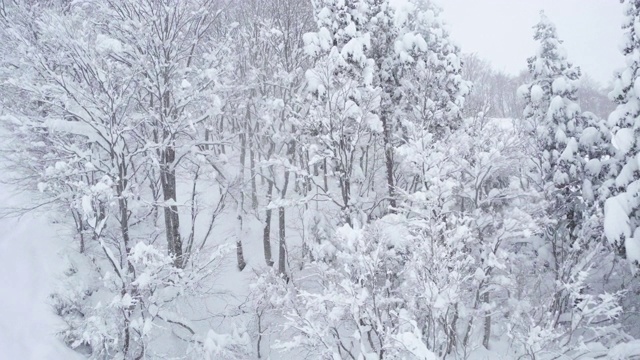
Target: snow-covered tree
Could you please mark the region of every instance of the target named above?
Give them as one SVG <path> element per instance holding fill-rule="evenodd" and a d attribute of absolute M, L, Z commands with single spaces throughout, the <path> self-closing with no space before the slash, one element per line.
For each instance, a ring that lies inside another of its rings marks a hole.
<path fill-rule="evenodd" d="M 395 19 L 401 31 L 395 44 L 398 60 L 405 67 L 400 71 L 409 72 L 400 79 L 407 84 L 401 90 L 404 96 L 402 102 L 407 119 L 413 125 L 407 130 L 412 131 L 414 129 L 425 130 L 440 137 L 459 127 L 462 123 L 461 111 L 464 105 L 464 97 L 470 91 L 471 85 L 461 77 L 462 61 L 459 47 L 454 43 L 442 18 L 442 9 L 435 1 L 427 0 L 403 1 L 396 11 Z"/>
<path fill-rule="evenodd" d="M 601 334 L 616 334 L 615 327 L 608 327 L 620 312 L 618 304 L 619 294 L 612 295 L 601 289 L 591 290 L 587 284 L 587 278 L 603 273 L 606 255 L 602 252 L 599 220 L 602 199 L 600 195 L 608 167 L 607 131 L 601 120 L 591 113 L 582 113 L 576 97 L 581 71 L 570 63 L 553 24 L 542 13 L 541 20 L 535 27 L 535 40 L 540 42 L 539 52 L 528 60 L 532 82 L 521 87 L 518 92 L 525 101 L 523 135 L 531 140 L 527 147 L 530 159 L 528 173 L 529 183 L 544 195 L 547 210 L 541 220 L 545 223 L 540 245 L 536 250 L 545 267 L 551 270 L 539 272 L 540 279 L 547 279 L 549 286 L 541 286 L 536 298 L 549 299 L 538 304 L 532 318 L 538 325 L 527 325 L 527 320 L 520 321 L 521 330 L 514 329 L 514 335 L 522 330 L 524 344 L 531 341 L 531 336 L 538 338 L 540 343 L 526 351 L 534 352 L 554 348 L 573 351 L 572 334 L 579 332 L 593 336 L 589 341 L 600 341 Z M 593 324 L 598 317 L 602 320 L 603 329 Z"/>
<path fill-rule="evenodd" d="M 145 130 L 142 134 L 149 156 L 153 156 L 158 168 L 165 226 L 165 234 L 169 253 L 176 258 L 176 266 L 183 266 L 188 255 L 183 252 L 187 247 L 180 229 L 180 212 L 178 205 L 176 174 L 185 154 L 192 151 L 192 147 L 205 145 L 214 146 L 222 142 L 221 138 L 205 140 L 207 129 L 221 109 L 220 92 L 224 82 L 222 74 L 227 68 L 222 60 L 226 52 L 224 32 L 214 39 L 210 29 L 217 26 L 218 2 L 210 0 L 195 0 L 179 2 L 148 2 L 126 1 L 109 3 L 101 10 L 110 15 L 103 25 L 111 44 L 122 44 L 123 48 L 113 59 L 124 64 L 139 66 L 139 84 L 142 88 L 137 99 L 139 105 L 147 108 Z"/>
<path fill-rule="evenodd" d="M 524 158 L 521 138 L 516 135 L 509 120 L 501 121 L 480 117 L 469 120 L 445 140 L 435 142 L 428 152 L 409 145 L 398 150 L 406 161 L 406 167 L 426 169 L 420 190 L 407 195 L 403 208 L 407 213 L 410 226 L 420 231 L 424 239 L 418 242 L 430 244 L 426 249 L 416 244 L 416 261 L 421 260 L 413 267 L 421 280 L 415 285 L 417 293 L 433 293 L 432 303 L 416 304 L 420 307 L 413 312 L 422 315 L 423 322 L 432 324 L 427 338 L 431 339 L 431 348 L 441 354 L 462 351 L 478 344 L 478 337 L 482 337 L 482 344 L 489 349 L 491 337 L 503 335 L 506 330 L 495 325 L 495 317 L 513 310 L 510 304 L 520 285 L 511 264 L 519 262 L 518 248 L 538 229 L 537 221 L 541 212 L 539 196 L 535 191 L 522 187 L 519 176 Z M 450 291 L 446 301 L 437 295 Z"/>
<path fill-rule="evenodd" d="M 461 73 L 462 65 L 459 48 L 453 43 L 440 15 L 441 9 L 434 1 L 407 1 L 399 4 L 395 14 L 395 21 L 400 30 L 394 46 L 396 50 L 395 67 L 392 79 L 398 79 L 395 98 L 394 115 L 397 129 L 396 136 L 400 141 L 395 143 L 396 147 L 411 147 L 424 154 L 434 150 L 435 143 L 448 137 L 462 125 L 462 111 L 465 97 L 471 89 L 471 84 L 463 79 Z M 428 177 L 422 164 L 418 161 L 417 166 L 399 167 L 397 188 L 410 193 L 421 190 Z M 396 162 L 400 164 L 407 164 L 405 157 L 397 157 Z"/>
<path fill-rule="evenodd" d="M 388 196 L 387 200 L 393 210 L 397 205 L 397 189 L 410 186 L 412 179 L 407 180 L 395 171 L 399 161 L 394 154 L 394 148 L 405 142 L 429 133 L 443 136 L 460 125 L 464 96 L 471 86 L 460 76 L 461 66 L 458 47 L 452 43 L 440 17 L 441 9 L 431 1 L 411 1 L 395 4 L 386 0 L 364 0 L 351 3 L 337 2 L 316 2 L 319 32 L 306 35 L 307 51 L 314 57 L 322 59 L 308 75 L 310 89 L 325 97 L 332 88 L 350 86 L 352 93 L 357 88 L 357 95 L 345 92 L 341 96 L 352 99 L 348 106 L 323 105 L 325 111 L 332 111 L 342 117 L 356 115 L 355 122 L 337 118 L 333 123 L 351 127 L 349 142 L 369 139 L 383 142 L 379 151 L 366 143 L 345 148 L 340 167 L 350 179 L 354 176 L 349 169 L 355 169 L 365 177 L 356 182 L 378 184 L 384 178 Z M 378 156 L 381 149 L 386 170 L 383 177 L 363 166 L 354 166 L 352 158 Z M 343 210 L 347 207 L 346 203 L 379 202 L 375 198 L 369 199 L 354 195 L 355 186 L 353 179 L 341 182 Z M 310 115 L 315 117 L 319 106 L 312 106 Z M 329 58 L 333 61 L 335 68 L 328 68 Z M 327 157 L 319 154 L 319 159 Z"/>
<path fill-rule="evenodd" d="M 537 157 L 535 166 L 536 176 L 534 180 L 540 188 L 554 183 L 560 186 L 568 182 L 570 176 L 569 169 L 572 164 L 567 164 L 561 169 L 559 165 L 561 159 L 566 161 L 573 159 L 577 146 L 575 135 L 579 133 L 580 129 L 579 117 L 580 109 L 576 102 L 576 92 L 581 71 L 568 62 L 566 53 L 557 35 L 555 26 L 545 15 L 541 13 L 541 21 L 534 27 L 535 31 L 534 39 L 540 42 L 538 53 L 528 59 L 529 71 L 532 77 L 532 82 L 524 85 L 519 89 L 520 96 L 524 98 L 526 102 L 524 113 L 524 128 L 532 138 L 532 154 Z"/>
<path fill-rule="evenodd" d="M 526 102 L 524 113 L 524 124 L 525 132 L 532 140 L 529 148 L 532 164 L 531 177 L 532 183 L 546 197 L 548 223 L 544 232 L 544 238 L 551 256 L 547 265 L 554 271 L 555 281 L 566 281 L 571 271 L 566 267 L 571 267 L 578 259 L 581 248 L 589 245 L 576 243 L 581 234 L 582 213 L 585 206 L 582 195 L 584 163 L 585 159 L 579 148 L 579 141 L 585 124 L 576 97 L 580 75 L 580 70 L 567 60 L 567 55 L 557 35 L 555 25 L 542 13 L 541 20 L 535 27 L 534 39 L 540 43 L 538 54 L 528 59 L 529 71 L 532 77 L 532 82 L 521 87 L 519 92 Z M 556 311 L 563 312 L 569 306 L 559 297 Z"/>
<path fill-rule="evenodd" d="M 604 228 L 606 236 L 609 242 L 614 245 L 623 256 L 636 265 L 640 264 L 640 120 L 640 60 L 637 56 L 640 52 L 640 2 L 631 0 L 625 2 L 625 18 L 623 24 L 624 33 L 623 54 L 626 59 L 626 68 L 619 73 L 614 83 L 614 89 L 609 95 L 618 105 L 616 109 L 609 117 L 608 124 L 613 134 L 613 144 L 616 150 L 615 155 L 616 164 L 613 175 L 614 179 L 609 184 L 610 197 L 606 200 Z"/>
<path fill-rule="evenodd" d="M 315 247 L 313 251 L 315 260 L 310 264 L 304 277 L 300 278 L 294 286 L 289 286 L 282 298 L 286 299 L 283 305 L 285 320 L 283 324 L 286 333 L 291 332 L 291 336 L 280 341 L 276 346 L 283 349 L 303 349 L 327 358 L 384 358 L 399 359 L 408 357 L 417 358 L 436 359 L 424 343 L 415 319 L 406 309 L 403 294 L 403 283 L 406 261 L 410 255 L 414 237 L 406 231 L 397 215 L 390 215 L 360 229 L 354 229 L 347 225 L 339 228 L 332 240 Z"/>
<path fill-rule="evenodd" d="M 315 66 L 306 73 L 309 98 L 311 104 L 304 127 L 310 143 L 306 146 L 314 145 L 309 155 L 312 163 L 321 162 L 327 175 L 337 184 L 338 196 L 331 195 L 334 184 L 328 184 L 324 190 L 332 201 L 339 206 L 343 221 L 349 224 L 366 221 L 360 191 L 363 186 L 362 172 L 358 165 L 359 151 L 369 143 L 373 133 L 382 131 L 379 119 L 374 112 L 379 106 L 379 98 L 373 82 L 376 71 L 375 63 L 370 54 L 372 35 L 367 29 L 367 24 L 371 17 L 368 1 L 349 2 L 334 0 L 319 0 L 314 2 L 315 15 L 318 27 L 318 32 L 305 34 L 305 49 L 308 55 L 315 59 Z"/>
<path fill-rule="evenodd" d="M 3 108 L 3 123 L 12 133 L 14 145 L 7 156 L 25 176 L 25 185 L 40 191 L 40 206 L 51 204 L 74 225 L 79 242 L 79 254 L 69 251 L 70 262 L 66 285 L 53 295 L 57 312 L 69 326 L 61 335 L 68 345 L 94 358 L 119 357 L 126 359 L 167 352 L 185 350 L 202 329 L 191 326 L 178 308 L 177 293 L 187 300 L 211 293 L 210 287 L 202 288 L 203 283 L 210 282 L 222 255 L 204 256 L 197 249 L 203 250 L 207 235 L 197 239 L 193 226 L 178 251 L 178 238 L 170 236 L 166 246 L 155 240 L 164 232 L 157 225 L 159 210 L 167 210 L 173 216 L 165 219 L 166 231 L 182 230 L 170 219 L 179 212 L 177 202 L 168 200 L 166 191 L 177 193 L 175 174 L 184 158 L 215 143 L 199 135 L 203 123 L 219 111 L 214 93 L 207 91 L 218 78 L 217 57 L 195 52 L 193 43 L 182 38 L 185 52 L 152 52 L 167 43 L 146 31 L 147 37 L 133 36 L 136 26 L 150 25 L 142 21 L 132 21 L 128 16 L 139 17 L 147 10 L 153 12 L 164 7 L 149 3 L 150 9 L 137 3 L 80 3 L 64 8 L 18 4 L 2 35 L 14 48 L 13 57 L 3 62 L 4 70 L 12 69 L 2 89 L 25 96 L 25 105 L 15 102 Z M 167 333 L 153 330 L 159 325 L 177 330 L 176 340 L 185 339 L 175 350 L 149 349 L 149 344 Z M 176 7 L 174 16 L 185 16 L 183 20 L 197 28 L 206 24 L 207 15 Z M 181 65 L 166 68 L 162 62 L 149 61 L 153 54 L 177 56 Z M 177 158 L 169 159 L 163 149 L 177 144 L 181 150 Z M 170 108 L 160 114 L 153 93 L 163 92 L 162 103 Z M 193 200 L 190 205 L 193 223 L 201 209 Z M 152 70 L 176 71 L 170 81 Z M 156 316 L 153 306 L 166 309 L 170 314 Z M 196 60 L 182 58 L 186 54 L 201 56 L 196 70 Z M 161 122 L 165 114 L 176 122 Z M 177 136 L 174 140 L 161 139 L 165 135 Z M 29 23 L 19 16 L 34 16 Z M 184 166 L 181 171 L 188 173 L 193 167 Z M 179 3 L 186 7 L 198 4 Z"/>
<path fill-rule="evenodd" d="M 398 161 L 395 157 L 393 149 L 404 142 L 418 139 L 422 133 L 430 133 L 440 137 L 461 125 L 461 110 L 464 104 L 464 96 L 470 91 L 470 84 L 461 77 L 461 62 L 459 49 L 451 40 L 441 17 L 441 8 L 431 0 L 417 0 L 394 4 L 387 1 L 374 1 L 372 7 L 374 16 L 371 21 L 369 27 L 373 39 L 371 55 L 378 68 L 376 79 L 380 89 L 380 108 L 378 114 L 383 126 L 383 142 L 391 208 L 396 206 L 396 186 L 406 187 L 406 181 L 398 185 L 398 174 L 394 174 Z"/>

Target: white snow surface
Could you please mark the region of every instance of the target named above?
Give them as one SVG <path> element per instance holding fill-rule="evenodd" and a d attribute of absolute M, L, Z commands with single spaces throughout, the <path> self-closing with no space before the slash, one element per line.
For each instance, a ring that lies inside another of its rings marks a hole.
<path fill-rule="evenodd" d="M 618 150 L 624 154 L 628 153 L 633 146 L 635 142 L 635 138 L 633 129 L 627 128 L 623 128 L 618 130 L 615 135 L 613 139 L 613 144 Z"/>
<path fill-rule="evenodd" d="M 544 96 L 544 90 L 538 85 L 533 85 L 530 92 L 531 96 L 531 101 L 535 103 L 538 103 L 542 101 Z"/>
<path fill-rule="evenodd" d="M 115 53 L 123 51 L 123 45 L 119 41 L 108 36 L 103 34 L 99 34 L 96 38 L 96 50 L 101 53 L 108 53 L 113 52 Z"/>
<path fill-rule="evenodd" d="M 640 227 L 635 229 L 634 236 L 626 239 L 625 243 L 625 247 L 627 255 L 628 260 L 632 262 L 632 263 L 636 262 L 640 263 Z"/>
<path fill-rule="evenodd" d="M 594 127 L 586 127 L 582 132 L 580 136 L 580 144 L 587 146 L 590 146 L 596 144 L 599 138 L 600 134 L 600 132 Z"/>
<path fill-rule="evenodd" d="M 629 205 L 625 194 L 620 194 L 606 200 L 604 207 L 605 211 L 604 226 L 604 231 L 607 238 L 612 244 L 619 241 L 623 238 L 629 238 L 631 234 L 630 223 L 629 225 L 628 209 Z"/>
<path fill-rule="evenodd" d="M 55 337 L 55 333 L 62 328 L 62 324 L 48 304 L 48 297 L 53 289 L 57 276 L 62 270 L 61 260 L 59 256 L 60 244 L 56 239 L 56 230 L 47 220 L 44 214 L 32 212 L 19 218 L 13 217 L 0 219 L 0 359 L 23 360 L 64 360 L 80 359 L 79 355 L 70 350 Z M 19 196 L 11 196 L 12 189 L 4 184 L 0 184 L 0 198 L 3 206 L 19 204 Z"/>

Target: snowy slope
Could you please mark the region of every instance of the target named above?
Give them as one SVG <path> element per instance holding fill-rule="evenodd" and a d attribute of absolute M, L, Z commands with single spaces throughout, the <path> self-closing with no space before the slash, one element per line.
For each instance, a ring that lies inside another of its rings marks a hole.
<path fill-rule="evenodd" d="M 47 298 L 61 269 L 60 242 L 55 240 L 56 229 L 46 220 L 43 214 L 30 213 L 18 218 L 8 218 L 0 219 L 0 359 L 25 360 L 41 360 L 76 359 L 76 355 L 55 338 L 55 333 L 61 324 L 47 303 Z M 15 204 L 19 201 L 19 197 L 11 196 L 11 188 L 4 184 L 0 186 L 0 203 L 3 207 Z"/>

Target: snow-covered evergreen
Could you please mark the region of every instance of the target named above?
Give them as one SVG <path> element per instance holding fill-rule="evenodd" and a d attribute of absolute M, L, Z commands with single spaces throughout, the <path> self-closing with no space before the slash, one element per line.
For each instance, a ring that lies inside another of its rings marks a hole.
<path fill-rule="evenodd" d="M 613 134 L 612 142 L 615 148 L 615 156 L 616 166 L 614 174 L 614 179 L 609 185 L 611 196 L 606 200 L 604 229 L 608 240 L 632 263 L 640 264 L 640 217 L 638 212 L 640 208 L 640 101 L 639 75 L 640 61 L 638 55 L 640 48 L 640 34 L 638 27 L 640 20 L 640 4 L 636 1 L 626 1 L 624 5 L 625 9 L 625 19 L 623 25 L 625 31 L 622 51 L 625 57 L 627 67 L 619 73 L 614 83 L 614 89 L 609 95 L 618 105 L 616 109 L 609 117 L 608 124 Z"/>

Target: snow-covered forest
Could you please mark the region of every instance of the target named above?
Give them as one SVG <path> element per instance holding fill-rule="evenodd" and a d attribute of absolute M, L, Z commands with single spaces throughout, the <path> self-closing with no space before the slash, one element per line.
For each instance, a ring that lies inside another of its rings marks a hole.
<path fill-rule="evenodd" d="M 625 64 L 607 90 L 589 78 L 571 58 L 552 19 L 541 12 L 538 24 L 528 24 L 537 46 L 518 76 L 495 70 L 490 62 L 457 46 L 436 0 L 0 0 L 0 230 L 0 359 L 337 359 L 366 360 L 399 359 L 508 359 L 535 360 L 640 359 L 640 0 L 625 0 L 618 6 L 624 14 L 622 48 Z"/>

